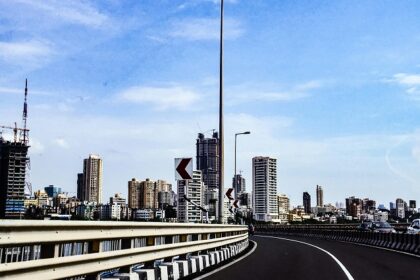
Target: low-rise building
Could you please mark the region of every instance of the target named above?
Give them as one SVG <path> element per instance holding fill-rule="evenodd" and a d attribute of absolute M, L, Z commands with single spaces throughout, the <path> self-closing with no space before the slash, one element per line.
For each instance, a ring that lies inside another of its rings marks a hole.
<path fill-rule="evenodd" d="M 148 221 L 153 219 L 153 210 L 151 209 L 137 209 L 134 214 L 134 218 L 135 220 L 139 220 Z"/>

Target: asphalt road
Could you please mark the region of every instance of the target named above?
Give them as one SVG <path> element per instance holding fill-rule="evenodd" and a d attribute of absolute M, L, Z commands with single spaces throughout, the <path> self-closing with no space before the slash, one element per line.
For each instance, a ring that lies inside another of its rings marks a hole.
<path fill-rule="evenodd" d="M 308 243 L 319 248 L 305 244 L 287 240 L 276 239 L 265 237 L 255 237 L 251 239 L 257 242 L 257 249 L 250 255 L 244 259 L 204 279 L 206 280 L 219 279 L 233 279 L 237 280 L 254 279 L 262 280 L 275 279 L 347 279 L 420 279 L 420 258 L 380 249 L 333 241 L 298 238 L 292 238 L 295 240 Z"/>

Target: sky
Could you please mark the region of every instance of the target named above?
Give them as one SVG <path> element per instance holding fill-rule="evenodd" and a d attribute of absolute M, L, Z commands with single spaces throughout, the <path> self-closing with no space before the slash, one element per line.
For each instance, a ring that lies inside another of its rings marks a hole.
<path fill-rule="evenodd" d="M 224 58 L 225 118 L 225 184 L 229 185 L 234 172 L 234 133 L 250 130 L 251 134 L 238 136 L 238 168 L 246 179 L 247 191 L 252 189 L 252 156 L 269 156 L 277 159 L 278 192 L 287 194 L 294 206 L 302 204 L 302 192 L 309 191 L 314 205 L 316 184 L 324 187 L 324 202 L 342 202 L 349 196 L 375 199 L 378 204 L 388 205 L 397 198 L 420 200 L 420 20 L 420 1 L 287 1 L 267 0 L 263 1 L 225 0 L 225 54 Z M 218 129 L 218 108 L 219 0 L 156 0 L 124 1 L 114 0 L 92 1 L 70 0 L 0 0 L 0 125 L 21 124 L 24 83 L 27 77 L 29 88 L 29 114 L 31 170 L 29 177 L 35 191 L 53 183 L 75 196 L 77 175 L 82 171 L 83 161 L 89 154 L 98 154 L 103 158 L 104 172 L 103 186 L 104 202 L 115 193 L 127 194 L 127 182 L 133 178 L 164 179 L 174 183 L 174 157 L 195 157 L 196 133 L 203 132 L 210 137 L 211 129 Z M 10 131 L 4 131 L 4 137 L 10 137 Z"/>

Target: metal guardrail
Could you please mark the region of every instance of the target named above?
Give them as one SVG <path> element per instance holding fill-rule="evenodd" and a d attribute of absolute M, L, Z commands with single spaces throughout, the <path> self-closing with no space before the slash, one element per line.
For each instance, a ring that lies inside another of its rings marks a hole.
<path fill-rule="evenodd" d="M 420 255 L 420 234 L 394 233 L 387 233 L 364 231 L 358 231 L 355 229 L 347 230 L 346 227 L 337 228 L 325 227 L 305 227 L 301 225 L 297 226 L 283 226 L 265 225 L 256 228 L 257 234 L 270 235 L 295 236 L 301 237 L 316 238 L 334 240 L 356 243 L 369 245 L 391 249 L 410 253 Z"/>
<path fill-rule="evenodd" d="M 138 264 L 163 259 L 211 250 L 245 242 L 248 240 L 248 232 L 246 227 L 233 225 L 198 224 L 162 223 L 114 222 L 71 221 L 56 221 L 0 220 L 0 278 L 5 277 L 9 279 L 52 279 L 91 275 L 96 275 L 101 272 L 117 268 L 128 267 Z"/>
<path fill-rule="evenodd" d="M 261 230 L 268 229 L 279 229 L 277 230 L 298 229 L 311 230 L 315 229 L 330 230 L 338 230 L 357 231 L 360 224 L 353 223 L 355 224 L 294 224 L 290 225 L 268 224 L 259 224 L 255 226 L 256 230 L 263 229 Z M 399 232 L 405 232 L 407 228 L 410 224 L 408 223 L 391 223 L 395 230 Z"/>

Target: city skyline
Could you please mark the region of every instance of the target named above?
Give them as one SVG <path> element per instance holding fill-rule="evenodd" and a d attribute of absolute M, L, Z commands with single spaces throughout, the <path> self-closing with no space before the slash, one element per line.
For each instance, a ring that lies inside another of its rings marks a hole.
<path fill-rule="evenodd" d="M 420 27 L 415 12 L 420 4 L 382 3 L 351 4 L 340 1 L 326 5 L 316 1 L 301 3 L 269 1 L 254 4 L 237 0 L 226 2 L 226 70 L 225 187 L 229 187 L 233 173 L 233 147 L 234 133 L 250 129 L 253 134 L 238 141 L 238 168 L 249 183 L 252 179 L 251 157 L 262 155 L 278 158 L 278 193 L 286 193 L 291 199 L 291 204 L 299 205 L 301 193 L 317 184 L 325 188 L 324 202 L 342 201 L 349 196 L 370 197 L 385 204 L 399 197 L 420 200 L 419 133 L 415 120 L 419 117 L 418 96 L 420 80 L 418 38 L 412 35 Z M 76 175 L 80 170 L 80 162 L 90 153 L 100 154 L 104 160 L 103 198 L 125 190 L 127 182 L 131 177 L 168 179 L 174 185 L 172 159 L 181 156 L 193 157 L 196 134 L 217 128 L 217 25 L 218 7 L 216 2 L 202 1 L 147 2 L 140 4 L 130 3 L 125 6 L 113 1 L 102 5 L 92 2 L 64 1 L 59 5 L 52 1 L 40 4 L 21 1 L 15 4 L 0 2 L 0 14 L 5 21 L 0 34 L 0 113 L 3 125 L 10 125 L 20 119 L 24 79 L 29 78 L 29 109 L 28 124 L 31 131 L 31 181 L 35 189 L 51 184 L 62 186 L 66 190 L 76 192 Z"/>

